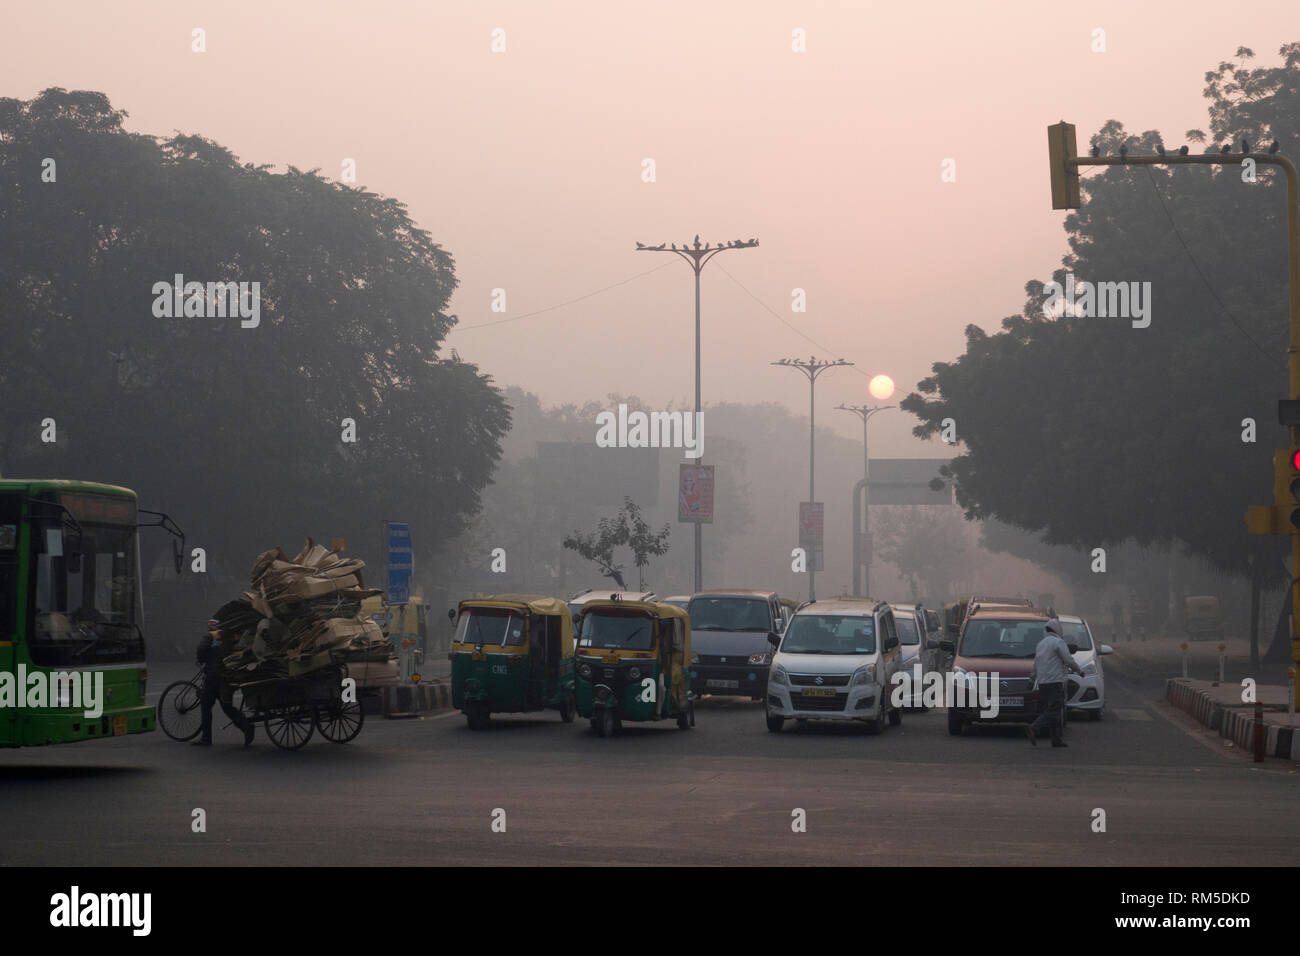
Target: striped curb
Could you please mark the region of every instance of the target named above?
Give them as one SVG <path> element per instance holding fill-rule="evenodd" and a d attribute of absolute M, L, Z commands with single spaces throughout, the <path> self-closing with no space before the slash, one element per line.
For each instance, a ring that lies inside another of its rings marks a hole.
<path fill-rule="evenodd" d="M 409 685 L 399 685 L 382 688 L 380 693 L 363 699 L 363 706 L 367 715 L 381 715 L 388 718 L 414 716 L 452 708 L 450 684 L 441 680 Z"/>
<path fill-rule="evenodd" d="M 1189 714 L 1203 725 L 1247 752 L 1253 752 L 1255 724 L 1253 706 L 1229 707 L 1216 700 L 1208 693 L 1193 686 L 1191 682 L 1182 678 L 1168 678 L 1166 685 L 1166 698 L 1170 704 Z M 1295 733 L 1295 728 L 1265 722 L 1266 741 L 1265 755 L 1281 759 L 1300 760 L 1300 734 Z"/>

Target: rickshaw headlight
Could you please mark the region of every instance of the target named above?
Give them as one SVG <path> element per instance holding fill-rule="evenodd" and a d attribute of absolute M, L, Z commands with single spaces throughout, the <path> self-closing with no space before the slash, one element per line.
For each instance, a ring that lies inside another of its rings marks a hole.
<path fill-rule="evenodd" d="M 629 668 L 628 675 L 632 680 L 638 680 L 641 676 L 641 672 L 639 668 L 635 666 Z"/>
<path fill-rule="evenodd" d="M 691 664 L 698 664 L 701 662 L 699 653 L 692 653 Z"/>
<path fill-rule="evenodd" d="M 593 670 L 589 664 L 583 663 L 579 668 L 579 674 L 584 678 L 590 678 Z"/>

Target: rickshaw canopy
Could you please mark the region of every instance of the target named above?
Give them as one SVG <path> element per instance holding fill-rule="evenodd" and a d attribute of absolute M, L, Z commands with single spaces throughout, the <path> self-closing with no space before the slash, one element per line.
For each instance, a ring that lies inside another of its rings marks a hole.
<path fill-rule="evenodd" d="M 574 639 L 571 615 L 567 603 L 557 598 L 540 595 L 518 594 L 502 594 L 479 598 L 468 598 L 458 602 L 458 618 L 465 610 L 477 607 L 484 608 L 499 608 L 559 618 L 561 625 L 561 654 L 565 657 L 572 657 L 574 653 Z"/>

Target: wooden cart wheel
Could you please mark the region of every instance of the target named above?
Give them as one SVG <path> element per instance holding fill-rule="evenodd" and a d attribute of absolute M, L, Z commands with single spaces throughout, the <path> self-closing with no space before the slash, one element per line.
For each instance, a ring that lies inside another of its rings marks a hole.
<path fill-rule="evenodd" d="M 342 744 L 351 741 L 360 733 L 364 720 L 364 713 L 358 701 L 344 702 L 340 700 L 319 706 L 316 712 L 316 724 L 322 736 L 333 742 Z"/>
<path fill-rule="evenodd" d="M 265 732 L 274 744 L 284 749 L 295 750 L 305 745 L 313 734 L 316 725 L 314 708 L 302 703 L 297 703 L 270 711 L 264 721 Z"/>

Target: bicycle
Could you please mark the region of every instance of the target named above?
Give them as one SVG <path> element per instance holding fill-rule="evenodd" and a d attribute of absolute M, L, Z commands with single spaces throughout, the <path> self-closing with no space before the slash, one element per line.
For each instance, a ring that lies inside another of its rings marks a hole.
<path fill-rule="evenodd" d="M 160 696 L 157 707 L 157 724 L 170 739 L 182 742 L 188 741 L 200 734 L 202 717 L 201 706 L 203 671 L 200 667 L 193 678 L 174 682 L 166 687 Z M 241 695 L 239 710 L 248 718 L 252 718 Z M 228 721 L 222 729 L 232 725 L 234 721 Z"/>

